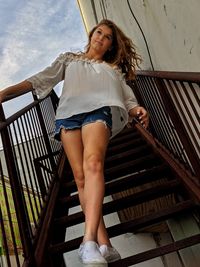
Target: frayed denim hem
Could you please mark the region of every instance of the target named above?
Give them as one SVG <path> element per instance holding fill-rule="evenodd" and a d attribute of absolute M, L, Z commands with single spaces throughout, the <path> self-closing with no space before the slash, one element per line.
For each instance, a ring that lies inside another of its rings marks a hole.
<path fill-rule="evenodd" d="M 53 136 L 54 138 L 55 139 L 59 141 L 61 141 L 60 137 L 61 131 L 62 129 L 67 130 L 71 130 L 78 129 L 82 128 L 79 126 L 69 127 L 63 126 L 65 125 L 60 125 L 60 127 L 58 128 Z"/>

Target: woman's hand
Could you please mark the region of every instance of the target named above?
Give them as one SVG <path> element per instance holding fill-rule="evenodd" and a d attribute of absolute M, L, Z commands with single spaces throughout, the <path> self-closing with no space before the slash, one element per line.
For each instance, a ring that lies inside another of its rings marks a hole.
<path fill-rule="evenodd" d="M 3 90 L 0 90 L 0 102 L 1 104 L 3 100 L 4 100 L 6 96 L 17 94 L 28 92 L 32 90 L 33 90 L 32 85 L 29 81 L 23 80 L 25 81 L 23 81 L 19 83 L 8 87 Z"/>
<path fill-rule="evenodd" d="M 149 123 L 149 115 L 145 108 L 141 107 L 142 106 L 138 106 L 134 108 L 129 111 L 129 114 L 134 117 L 136 117 L 145 129 L 148 127 Z"/>
<path fill-rule="evenodd" d="M 2 90 L 0 90 L 0 103 L 2 103 L 3 99 L 4 99 Z"/>

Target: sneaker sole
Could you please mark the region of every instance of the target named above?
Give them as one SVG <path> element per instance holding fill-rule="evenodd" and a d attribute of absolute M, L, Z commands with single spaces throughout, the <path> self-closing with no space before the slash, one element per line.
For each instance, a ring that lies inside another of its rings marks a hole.
<path fill-rule="evenodd" d="M 105 260 L 109 263 L 111 263 L 121 260 L 121 257 L 117 257 L 119 258 L 112 259 L 110 260 L 109 258 Z"/>
<path fill-rule="evenodd" d="M 116 262 L 122 259 L 120 258 L 118 259 L 113 260 L 109 260 L 106 262 L 111 263 Z"/>
<path fill-rule="evenodd" d="M 84 262 L 83 267 L 108 267 L 108 264 L 106 263 L 85 263 Z"/>

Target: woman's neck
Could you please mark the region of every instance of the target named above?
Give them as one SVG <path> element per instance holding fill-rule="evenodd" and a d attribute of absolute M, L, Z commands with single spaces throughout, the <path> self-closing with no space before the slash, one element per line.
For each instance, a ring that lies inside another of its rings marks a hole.
<path fill-rule="evenodd" d="M 89 59 L 92 59 L 101 61 L 103 56 L 103 55 L 96 53 L 92 51 L 87 51 L 89 52 L 84 53 L 84 56 Z"/>

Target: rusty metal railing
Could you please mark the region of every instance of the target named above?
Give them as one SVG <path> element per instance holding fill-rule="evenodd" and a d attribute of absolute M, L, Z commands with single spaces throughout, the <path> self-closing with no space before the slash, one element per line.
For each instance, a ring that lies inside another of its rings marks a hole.
<path fill-rule="evenodd" d="M 150 111 L 151 127 L 151 131 L 156 138 L 181 162 L 199 179 L 194 180 L 199 186 L 200 184 L 200 73 L 190 73 L 146 71 L 138 71 L 136 85 L 137 89 L 135 92 L 138 98 L 146 108 Z"/>
<path fill-rule="evenodd" d="M 52 138 L 52 134 L 54 129 L 54 115 L 58 100 L 53 93 L 40 102 L 33 94 L 31 103 L 24 107 L 19 111 L 8 117 L 5 116 L 4 107 L 0 104 L 0 152 L 1 156 L 0 165 L 0 195 L 1 199 L 0 220 L 0 242 L 1 260 L 5 261 L 5 266 L 38 266 L 34 262 L 34 258 L 33 254 L 43 256 L 40 252 L 45 246 L 45 242 L 37 245 L 39 239 L 41 241 L 47 233 L 42 233 L 42 221 L 44 217 L 49 221 L 49 216 L 45 216 L 48 204 L 50 199 L 55 202 L 56 197 L 52 198 L 58 190 L 57 182 L 57 167 L 59 164 L 61 152 L 61 145 Z M 194 174 L 195 182 L 199 187 L 200 161 L 200 120 L 199 116 L 200 98 L 200 73 L 149 72 L 142 71 L 138 73 L 136 82 L 134 84 L 136 89 L 135 92 L 139 102 L 147 108 L 150 114 L 150 131 L 154 137 L 168 149 L 172 155 L 182 162 L 187 169 Z M 51 204 L 48 208 L 49 213 L 51 213 Z M 28 265 L 29 261 L 33 265 Z"/>
<path fill-rule="evenodd" d="M 58 165 L 61 145 L 51 137 L 54 129 L 54 119 L 56 104 L 52 99 L 53 95 L 51 95 L 44 100 L 40 101 L 33 95 L 31 103 L 24 107 L 19 111 L 9 117 L 6 118 L 3 105 L 0 105 L 0 140 L 1 148 L 0 152 L 1 156 L 0 165 L 0 178 L 1 222 L 0 242 L 2 254 L 1 257 L 4 262 L 5 266 L 22 266 L 23 262 L 29 260 L 34 249 L 34 247 L 40 233 L 40 228 L 52 187 L 56 179 L 56 166 Z"/>

